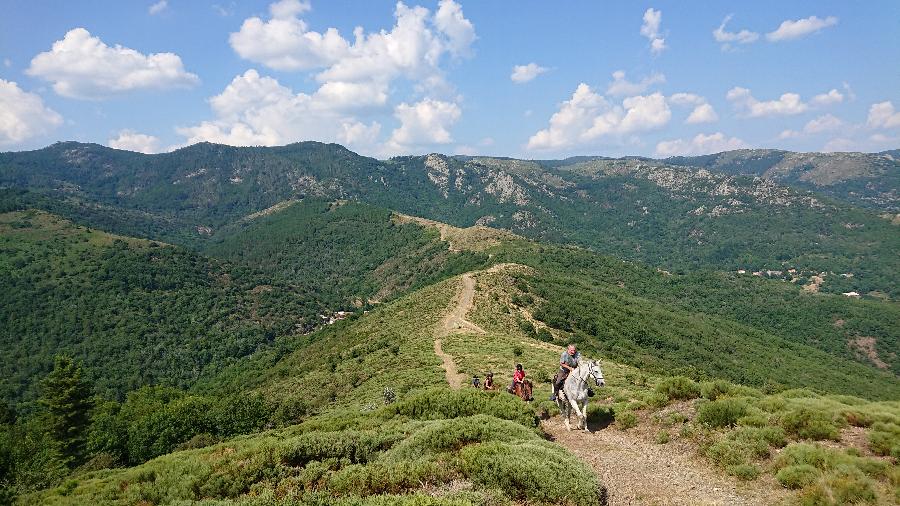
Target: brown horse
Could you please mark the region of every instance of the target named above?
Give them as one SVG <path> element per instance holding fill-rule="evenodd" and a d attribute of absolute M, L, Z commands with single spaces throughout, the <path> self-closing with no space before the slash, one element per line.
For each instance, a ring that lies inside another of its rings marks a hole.
<path fill-rule="evenodd" d="M 524 401 L 533 401 L 533 383 L 529 380 L 526 379 L 522 382 L 516 382 L 512 389 L 508 389 L 507 391 L 512 394 L 516 395 Z"/>

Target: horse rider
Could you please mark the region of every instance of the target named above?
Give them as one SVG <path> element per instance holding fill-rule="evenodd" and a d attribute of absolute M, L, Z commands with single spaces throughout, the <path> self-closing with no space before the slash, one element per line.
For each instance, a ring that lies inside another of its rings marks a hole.
<path fill-rule="evenodd" d="M 483 388 L 486 390 L 493 390 L 494 388 L 493 378 L 493 374 L 494 373 L 490 372 L 485 376 L 483 383 Z"/>
<path fill-rule="evenodd" d="M 525 374 L 522 364 L 518 363 L 520 364 L 516 364 L 515 369 L 510 387 L 509 386 L 509 391 L 514 392 L 515 390 L 515 384 L 517 383 L 524 384 Z"/>
<path fill-rule="evenodd" d="M 555 401 L 558 393 L 562 388 L 569 373 L 574 370 L 577 366 L 580 355 L 575 345 L 570 343 L 561 355 L 560 360 L 560 369 L 556 376 L 556 380 L 553 386 L 553 391 L 550 397 L 550 400 Z"/>
<path fill-rule="evenodd" d="M 472 379 L 472 386 L 475 388 L 480 388 L 480 384 L 479 377 L 476 375 L 474 375 Z"/>

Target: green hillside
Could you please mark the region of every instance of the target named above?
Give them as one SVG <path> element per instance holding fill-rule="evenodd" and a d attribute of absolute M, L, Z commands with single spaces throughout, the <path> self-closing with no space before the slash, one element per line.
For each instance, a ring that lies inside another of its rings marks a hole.
<path fill-rule="evenodd" d="M 194 254 L 175 246 L 116 236 L 78 226 L 59 217 L 35 210 L 0 214 L 0 307 L 5 317 L 0 325 L 3 400 L 34 400 L 34 379 L 50 371 L 54 354 L 66 353 L 84 360 L 100 393 L 117 398 L 142 385 L 156 384 L 189 387 L 201 376 L 274 344 L 282 337 L 309 332 L 338 310 L 359 310 L 372 299 L 387 300 L 408 290 L 482 264 L 484 257 L 466 252 L 450 253 L 435 231 L 394 223 L 390 211 L 354 204 L 336 206 L 318 201 L 298 203 L 273 216 L 265 216 L 236 227 L 209 248 L 224 261 Z"/>
<path fill-rule="evenodd" d="M 781 271 L 796 269 L 801 278 L 827 273 L 819 289 L 833 293 L 849 291 L 895 297 L 898 292 L 896 276 L 900 264 L 893 252 L 900 246 L 896 225 L 876 213 L 830 197 L 817 185 L 813 194 L 755 176 L 717 172 L 661 161 L 632 158 L 610 159 L 591 157 L 539 162 L 501 158 L 426 156 L 393 158 L 385 161 L 359 156 L 340 146 L 307 142 L 272 148 L 237 148 L 204 143 L 160 155 L 143 155 L 69 141 L 31 152 L 0 154 L 0 187 L 32 191 L 19 199 L 45 206 L 76 221 L 119 233 L 200 248 L 219 229 L 286 200 L 312 196 L 328 199 L 350 199 L 459 226 L 483 224 L 506 229 L 533 239 L 579 245 L 608 254 L 678 271 L 706 268 L 722 270 Z M 886 169 L 886 178 L 896 173 L 896 167 Z M 851 184 L 869 185 L 862 178 Z"/>

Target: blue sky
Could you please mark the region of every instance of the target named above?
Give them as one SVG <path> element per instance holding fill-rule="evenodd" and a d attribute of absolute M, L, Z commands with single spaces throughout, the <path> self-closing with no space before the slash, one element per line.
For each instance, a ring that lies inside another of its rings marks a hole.
<path fill-rule="evenodd" d="M 168 0 L 141 2 L 1 2 L 4 15 L 0 20 L 0 150 L 34 149 L 59 140 L 77 140 L 148 152 L 165 151 L 203 140 L 240 145 L 277 145 L 302 140 L 336 141 L 364 154 L 379 156 L 433 152 L 545 158 L 582 154 L 663 156 L 706 153 L 742 147 L 771 147 L 807 151 L 876 151 L 900 147 L 900 2 L 649 2 L 477 2 L 462 0 L 391 2 L 370 1 L 253 2 Z"/>

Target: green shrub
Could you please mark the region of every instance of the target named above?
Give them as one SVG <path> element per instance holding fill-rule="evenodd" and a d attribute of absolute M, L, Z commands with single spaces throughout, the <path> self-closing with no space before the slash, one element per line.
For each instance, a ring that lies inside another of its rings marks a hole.
<path fill-rule="evenodd" d="M 608 426 L 616 419 L 614 410 L 608 406 L 602 406 L 595 404 L 590 404 L 587 409 L 587 418 L 590 425 Z"/>
<path fill-rule="evenodd" d="M 724 398 L 713 401 L 704 403 L 699 406 L 697 414 L 697 421 L 702 424 L 715 428 L 736 425 L 739 419 L 747 414 L 750 407 L 748 403 L 744 399 L 728 398 Z"/>
<path fill-rule="evenodd" d="M 828 474 L 802 491 L 799 497 L 800 504 L 812 506 L 825 505 L 869 504 L 874 504 L 877 499 L 873 482 L 857 469 L 850 467 L 843 467 Z"/>
<path fill-rule="evenodd" d="M 900 425 L 892 423 L 875 423 L 868 435 L 869 445 L 873 452 L 879 455 L 890 456 L 896 459 L 900 460 Z"/>
<path fill-rule="evenodd" d="M 839 440 L 839 429 L 832 416 L 828 412 L 808 407 L 800 407 L 791 410 L 781 415 L 780 420 L 780 424 L 787 432 L 804 439 L 821 440 L 828 439 L 835 440 Z"/>
<path fill-rule="evenodd" d="M 554 338 L 551 332 L 546 328 L 541 328 L 536 335 L 537 339 L 544 342 L 552 342 Z"/>
<path fill-rule="evenodd" d="M 782 486 L 791 489 L 801 489 L 813 483 L 822 473 L 816 468 L 807 464 L 799 464 L 785 467 L 779 470 L 776 474 L 776 478 Z"/>
<path fill-rule="evenodd" d="M 683 376 L 674 376 L 663 379 L 656 387 L 656 392 L 664 395 L 668 400 L 683 400 L 696 398 L 700 396 L 700 387 L 695 381 Z"/>
<path fill-rule="evenodd" d="M 700 393 L 701 397 L 712 401 L 722 396 L 730 395 L 732 384 L 724 380 L 714 380 L 716 381 L 700 382 Z"/>
<path fill-rule="evenodd" d="M 761 473 L 760 469 L 755 465 L 746 463 L 744 464 L 740 464 L 729 466 L 725 469 L 727 473 L 740 479 L 746 481 L 755 480 Z"/>
<path fill-rule="evenodd" d="M 456 450 L 473 443 L 498 441 L 505 442 L 525 441 L 536 437 L 533 431 L 519 424 L 485 415 L 476 415 L 471 417 L 463 417 L 435 422 L 419 430 L 395 446 L 386 454 L 386 458 L 397 459 L 412 459 L 420 456 Z"/>
<path fill-rule="evenodd" d="M 560 447 L 546 441 L 532 441 L 523 443 L 513 443 L 493 442 L 468 446 L 460 452 L 465 475 L 474 482 L 486 487 L 500 489 L 515 500 L 539 503 L 589 504 L 601 504 L 605 502 L 606 492 L 591 469 Z"/>
<path fill-rule="evenodd" d="M 657 444 L 665 444 L 670 442 L 670 436 L 669 432 L 665 430 L 662 430 L 657 433 L 655 440 Z"/>
<path fill-rule="evenodd" d="M 625 411 L 616 414 L 615 421 L 616 426 L 618 429 L 623 431 L 637 426 L 638 422 L 637 416 L 631 411 Z"/>
<path fill-rule="evenodd" d="M 396 415 L 401 415 L 420 420 L 432 420 L 472 416 L 478 414 L 484 414 L 507 420 L 511 420 L 527 427 L 538 427 L 539 420 L 531 408 L 516 397 L 497 392 L 486 392 L 470 388 L 469 389 L 453 390 L 440 387 L 423 390 L 414 395 L 383 408 L 380 412 L 383 418 L 388 419 Z"/>

